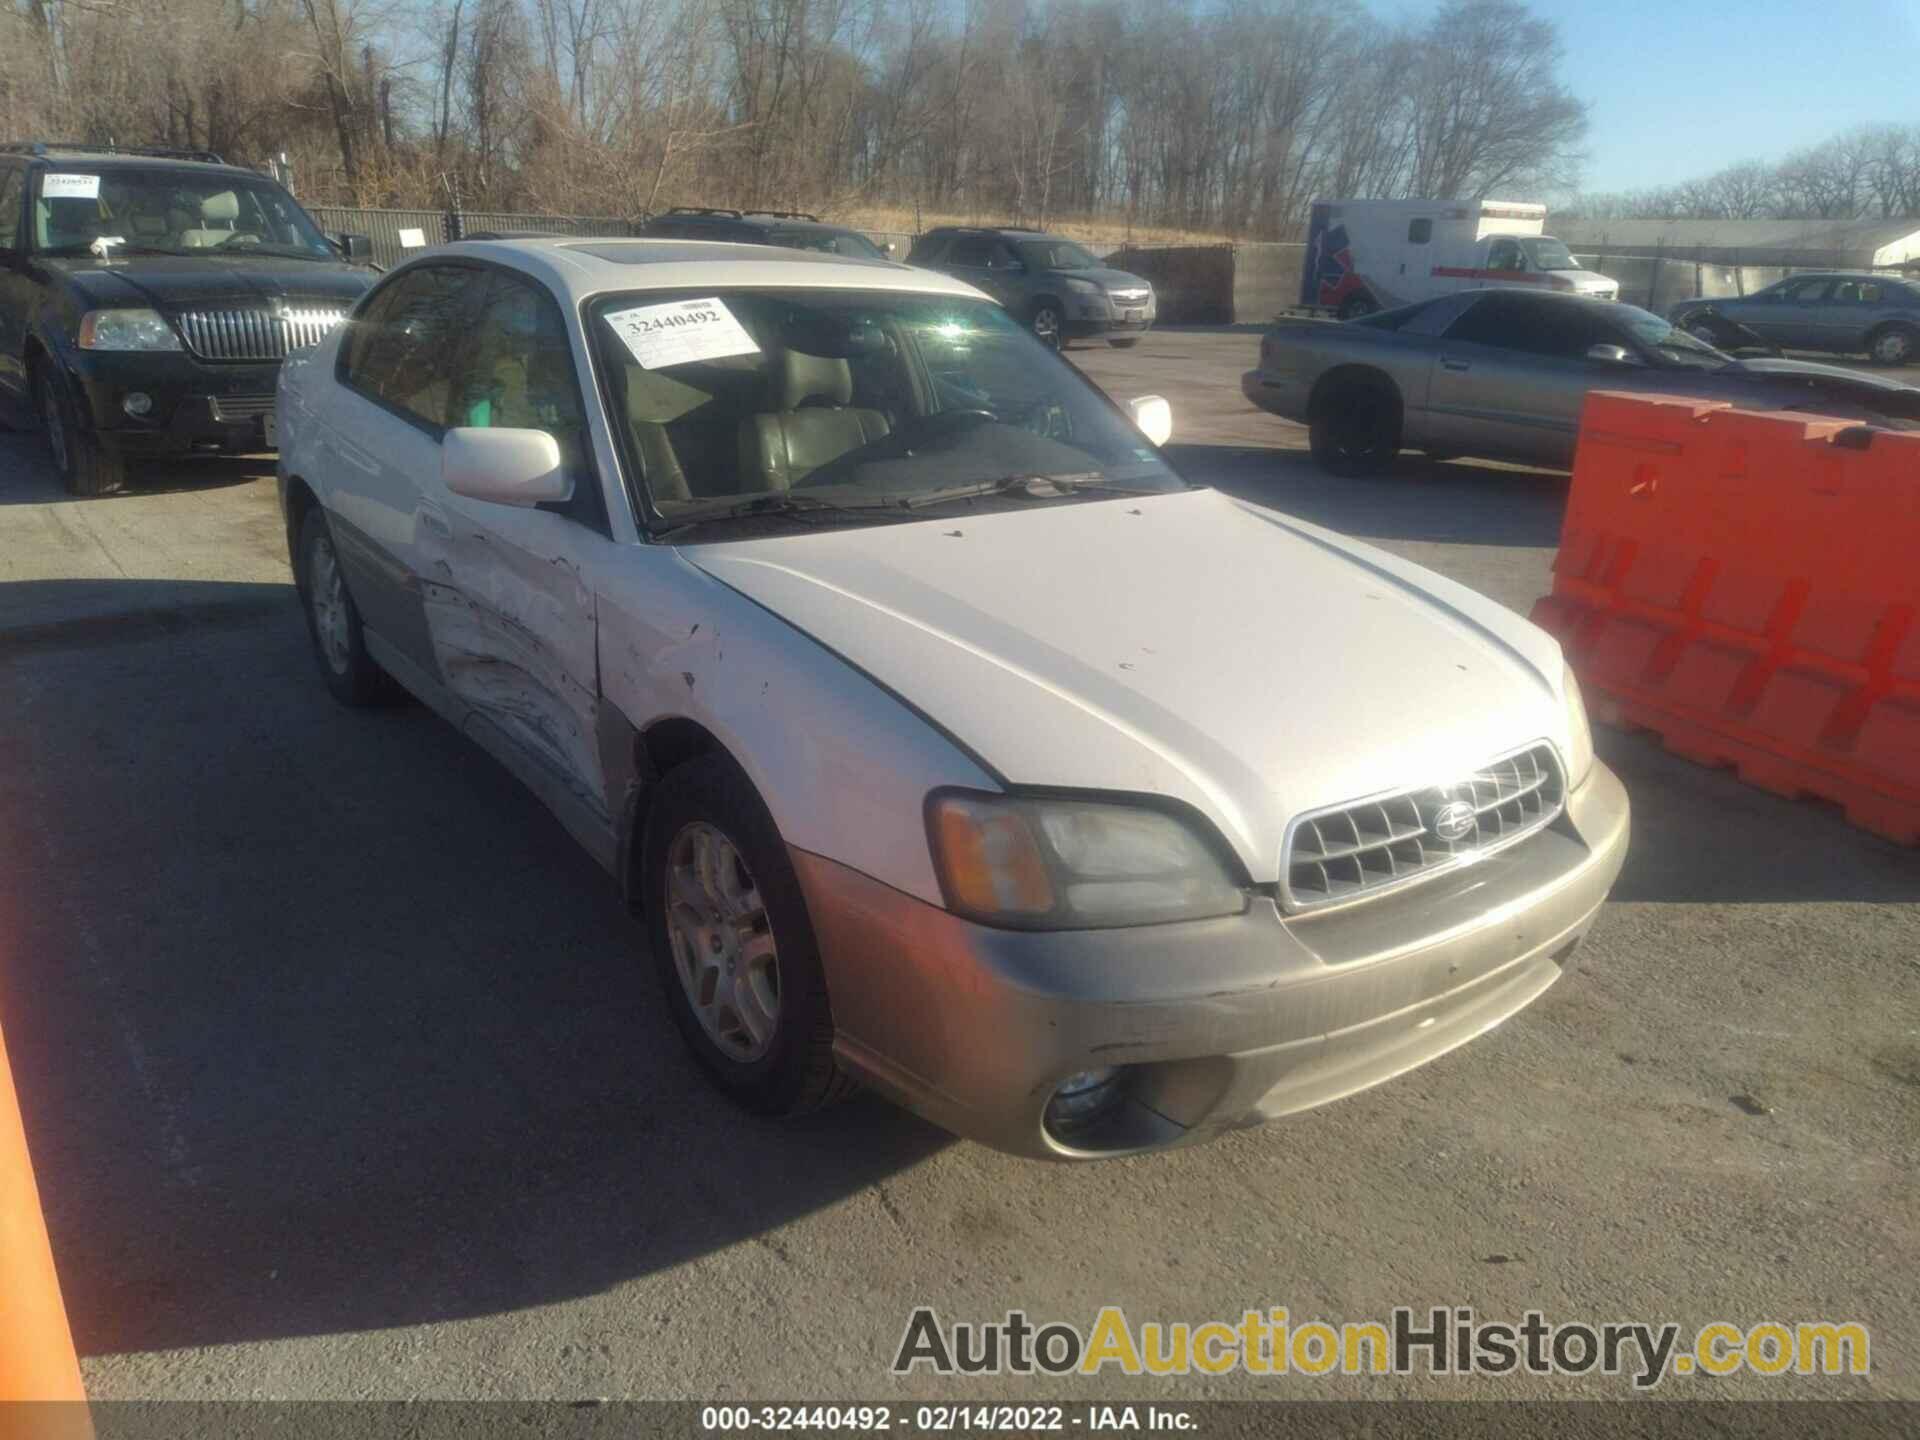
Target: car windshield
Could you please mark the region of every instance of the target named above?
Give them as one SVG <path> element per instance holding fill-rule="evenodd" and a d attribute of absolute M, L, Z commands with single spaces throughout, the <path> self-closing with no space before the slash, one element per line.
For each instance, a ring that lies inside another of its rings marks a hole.
<path fill-rule="evenodd" d="M 1581 268 L 1564 243 L 1553 237 L 1529 237 L 1520 242 L 1526 253 L 1531 268 L 1540 271 L 1569 270 Z"/>
<path fill-rule="evenodd" d="M 1698 369 L 1718 369 L 1733 362 L 1732 358 L 1658 316 L 1633 306 L 1621 305 L 1608 309 L 1609 318 L 1626 326 L 1635 340 L 1652 351 L 1660 361 L 1680 367 Z"/>
<path fill-rule="evenodd" d="M 885 254 L 877 245 L 855 231 L 806 230 L 775 231 L 769 237 L 772 243 L 787 248 L 808 250 L 866 259 L 885 259 Z"/>
<path fill-rule="evenodd" d="M 32 213 L 35 247 L 53 253 L 84 253 L 99 239 L 116 239 L 130 251 L 193 254 L 217 249 L 224 255 L 267 254 L 321 260 L 337 258 L 321 232 L 283 189 L 267 181 L 257 182 L 231 172 L 157 166 L 148 168 L 115 164 L 46 172 L 41 175 Z"/>
<path fill-rule="evenodd" d="M 1030 268 L 1064 270 L 1099 268 L 1101 262 L 1086 249 L 1070 241 L 1050 237 L 1040 240 L 1015 242 L 1014 249 Z"/>
<path fill-rule="evenodd" d="M 1090 495 L 1172 491 L 1188 488 L 1146 439 L 1096 388 L 993 303 L 930 294 L 812 290 L 712 290 L 694 294 L 630 294 L 601 299 L 590 322 L 609 380 L 608 391 L 656 531 L 740 512 L 809 509 L 808 523 L 848 523 L 1000 494 L 1009 505 Z"/>

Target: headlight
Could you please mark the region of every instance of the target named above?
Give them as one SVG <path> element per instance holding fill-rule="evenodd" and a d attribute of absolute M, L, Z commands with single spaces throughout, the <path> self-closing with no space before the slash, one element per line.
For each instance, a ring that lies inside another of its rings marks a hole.
<path fill-rule="evenodd" d="M 1568 783 L 1570 789 L 1583 783 L 1594 761 L 1594 748 L 1589 720 L 1579 684 L 1571 666 L 1565 666 L 1563 672 L 1563 691 L 1569 735 L 1569 752 L 1567 758 L 1569 769 Z"/>
<path fill-rule="evenodd" d="M 1083 294 L 1103 294 L 1102 288 L 1094 282 L 1069 276 L 1063 277 L 1066 288 L 1076 293 Z"/>
<path fill-rule="evenodd" d="M 1241 913 L 1247 897 L 1205 840 L 1188 825 L 1161 811 L 1130 805 L 947 792 L 935 795 L 928 808 L 931 848 L 948 907 L 966 917 L 1002 927 L 1029 929 L 1101 928 L 1159 923 Z"/>
<path fill-rule="evenodd" d="M 107 351 L 179 351 L 182 347 L 179 337 L 159 313 L 151 309 L 94 310 L 84 315 L 79 326 L 78 343 L 81 349 Z"/>

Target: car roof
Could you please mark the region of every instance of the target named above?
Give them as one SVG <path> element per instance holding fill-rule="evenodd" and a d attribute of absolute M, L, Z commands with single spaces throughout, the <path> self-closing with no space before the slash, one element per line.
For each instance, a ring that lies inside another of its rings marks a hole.
<path fill-rule="evenodd" d="M 767 211 L 744 211 L 676 209 L 653 216 L 654 220 L 672 220 L 678 223 L 697 225 L 706 224 L 721 228 L 742 225 L 763 230 L 818 230 L 836 233 L 858 233 L 845 226 L 808 215 Z"/>
<path fill-rule="evenodd" d="M 728 288 L 860 289 L 983 298 L 975 288 L 950 277 L 886 260 L 853 257 L 814 251 L 788 250 L 753 243 L 683 239 L 603 239 L 558 237 L 547 239 L 507 239 L 454 243 L 410 258 L 403 269 L 438 258 L 465 257 L 499 263 L 503 260 L 546 281 L 554 291 L 575 301 L 610 292 Z"/>
<path fill-rule="evenodd" d="M 98 153 L 50 148 L 41 153 L 0 152 L 0 158 L 11 156 L 24 160 L 28 165 L 57 170 L 83 170 L 89 172 L 130 169 L 172 171 L 194 174 L 230 174 L 271 184 L 277 183 L 271 175 L 245 167 L 220 162 L 195 160 L 177 156 L 146 155 L 128 152 Z"/>
<path fill-rule="evenodd" d="M 1056 236 L 1049 232 L 1024 227 L 1008 226 L 949 226 L 934 227 L 925 233 L 929 236 L 983 235 L 1030 239 L 1035 238 L 1065 239 L 1065 236 Z"/>

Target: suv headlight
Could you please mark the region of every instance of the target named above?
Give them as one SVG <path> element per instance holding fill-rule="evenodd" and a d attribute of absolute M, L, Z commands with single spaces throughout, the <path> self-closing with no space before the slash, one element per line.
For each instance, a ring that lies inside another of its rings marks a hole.
<path fill-rule="evenodd" d="M 77 342 L 81 349 L 104 351 L 177 351 L 183 348 L 178 335 L 157 311 L 150 309 L 111 309 L 91 311 L 84 315 L 79 326 Z"/>
<path fill-rule="evenodd" d="M 991 925 L 1023 929 L 1105 928 L 1160 923 L 1242 913 L 1248 897 L 1204 837 L 1176 817 L 1144 806 L 938 791 L 927 805 L 930 842 L 944 897 L 953 912 Z"/>
<path fill-rule="evenodd" d="M 1563 667 L 1563 691 L 1569 735 L 1568 776 L 1569 790 L 1584 782 L 1595 758 L 1592 734 L 1583 695 L 1571 665 Z"/>
<path fill-rule="evenodd" d="M 1063 278 L 1066 288 L 1074 293 L 1086 295 L 1096 295 L 1104 293 L 1101 286 L 1094 282 L 1084 279 L 1068 276 Z"/>

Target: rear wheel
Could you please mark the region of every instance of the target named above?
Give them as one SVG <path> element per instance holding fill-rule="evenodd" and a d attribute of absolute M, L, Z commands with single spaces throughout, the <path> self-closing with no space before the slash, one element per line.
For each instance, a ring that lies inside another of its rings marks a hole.
<path fill-rule="evenodd" d="M 367 651 L 361 618 L 350 594 L 324 514 L 317 505 L 309 510 L 299 531 L 296 576 L 318 665 L 328 689 L 341 704 L 356 708 L 382 704 L 394 698 L 398 689 Z"/>
<path fill-rule="evenodd" d="M 772 817 L 744 773 L 726 756 L 708 755 L 667 772 L 648 811 L 642 853 L 642 901 L 651 948 L 676 1026 L 705 1069 L 740 1104 L 762 1114 L 795 1114 L 822 1107 L 853 1093 L 854 1081 L 834 1061 L 831 1011 L 816 941 L 793 865 Z"/>
<path fill-rule="evenodd" d="M 1920 352 L 1920 332 L 1902 325 L 1889 325 L 1869 336 L 1868 352 L 1873 360 L 1883 365 L 1898 366 L 1910 364 Z"/>
<path fill-rule="evenodd" d="M 1310 423 L 1310 449 L 1316 461 L 1330 473 L 1343 478 L 1357 478 L 1385 472 L 1399 452 L 1401 417 L 1399 399 L 1384 383 L 1351 382 L 1339 386 L 1319 400 Z"/>
<path fill-rule="evenodd" d="M 93 431 L 81 426 L 70 395 L 51 366 L 42 362 L 35 370 L 35 385 L 40 419 L 52 461 L 68 493 L 77 497 L 92 497 L 113 493 L 125 486 L 126 465 L 120 455 L 105 447 Z"/>

